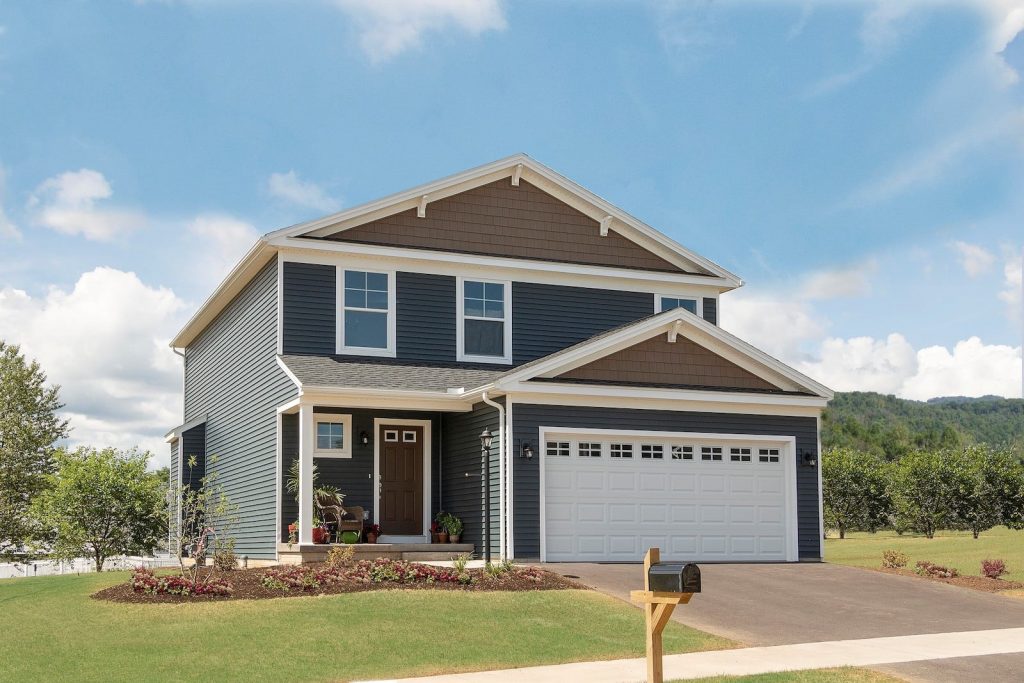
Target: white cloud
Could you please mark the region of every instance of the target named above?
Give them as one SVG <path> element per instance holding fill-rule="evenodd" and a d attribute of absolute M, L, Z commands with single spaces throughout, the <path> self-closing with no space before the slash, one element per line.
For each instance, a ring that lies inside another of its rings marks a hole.
<path fill-rule="evenodd" d="M 1024 250 L 1013 247 L 1005 247 L 1004 252 L 1005 259 L 1004 268 L 1004 288 L 999 293 L 998 297 L 1007 304 L 1009 316 L 1012 320 L 1020 320 L 1022 316 L 1022 300 L 1024 300 L 1024 271 Z"/>
<path fill-rule="evenodd" d="M 18 228 L 7 215 L 4 206 L 4 201 L 6 186 L 6 170 L 0 165 L 0 238 L 19 239 L 23 236 Z"/>
<path fill-rule="evenodd" d="M 231 269 L 252 246 L 260 234 L 251 224 L 230 216 L 215 214 L 197 216 L 188 224 L 187 230 L 197 244 L 198 262 L 192 264 L 192 269 L 211 287 L 224 279 Z"/>
<path fill-rule="evenodd" d="M 90 240 L 108 241 L 132 231 L 146 223 L 146 218 L 142 213 L 126 209 L 98 207 L 97 203 L 110 198 L 113 193 L 110 184 L 101 172 L 90 169 L 62 173 L 42 182 L 30 200 L 29 205 L 34 211 L 34 220 L 39 224 L 63 234 L 81 235 Z"/>
<path fill-rule="evenodd" d="M 488 30 L 503 30 L 507 26 L 500 0 L 389 0 L 385 2 L 378 0 L 334 0 L 335 4 L 355 20 L 360 32 L 360 44 L 364 52 L 375 62 L 383 62 L 405 51 L 420 46 L 426 33 L 444 31 L 454 26 L 476 36 Z"/>
<path fill-rule="evenodd" d="M 977 277 L 986 273 L 990 270 L 995 261 L 995 256 L 990 252 L 981 246 L 961 241 L 954 241 L 951 246 L 957 253 L 962 267 L 967 274 L 971 277 Z"/>
<path fill-rule="evenodd" d="M 180 326 L 187 306 L 168 288 L 147 286 L 133 273 L 104 267 L 82 274 L 70 292 L 53 286 L 43 296 L 33 297 L 24 291 L 11 288 L 0 289 L 0 327 L 8 342 L 19 344 L 26 355 L 39 361 L 51 382 L 61 384 L 61 397 L 67 406 L 63 411 L 72 421 L 71 443 L 125 448 L 136 445 L 152 450 L 157 457 L 155 464 L 166 464 L 168 457 L 161 435 L 180 420 L 180 361 L 167 346 L 169 336 Z"/>
<path fill-rule="evenodd" d="M 336 212 L 340 205 L 338 201 L 327 194 L 323 188 L 314 182 L 301 180 L 293 169 L 285 173 L 274 173 L 270 175 L 267 185 L 269 193 L 275 197 L 299 206 L 312 209 L 326 213 Z"/>
<path fill-rule="evenodd" d="M 870 293 L 872 280 L 878 268 L 877 262 L 873 259 L 852 266 L 821 270 L 813 272 L 805 277 L 800 288 L 800 297 L 809 300 L 821 300 L 864 296 Z"/>
<path fill-rule="evenodd" d="M 1024 29 L 1024 0 L 976 0 L 976 4 L 986 16 L 989 24 L 986 37 L 986 47 L 1005 85 L 1011 85 L 1019 81 L 1019 74 L 1005 60 L 1003 56 L 1004 51 Z"/>
<path fill-rule="evenodd" d="M 797 369 L 815 378 L 836 390 L 845 391 L 854 390 L 875 391 L 888 394 L 900 394 L 905 382 L 917 372 L 917 355 L 912 347 L 902 335 L 893 333 L 884 340 L 877 340 L 870 337 L 858 337 L 849 339 L 829 338 L 821 343 L 817 359 L 797 363 Z"/>
<path fill-rule="evenodd" d="M 986 345 L 976 336 L 956 344 L 952 352 L 941 346 L 934 346 L 921 349 L 917 352 L 918 371 L 906 380 L 899 392 L 902 397 L 921 400 L 937 396 L 950 395 L 978 396 L 989 395 L 1020 397 L 1022 372 L 1021 349 L 1000 345 Z"/>
<path fill-rule="evenodd" d="M 821 319 L 807 304 L 796 297 L 766 294 L 752 295 L 742 289 L 723 298 L 721 326 L 741 338 L 750 342 L 771 355 L 789 362 L 801 359 L 801 349 L 808 343 L 819 339 L 825 335 L 825 327 Z"/>

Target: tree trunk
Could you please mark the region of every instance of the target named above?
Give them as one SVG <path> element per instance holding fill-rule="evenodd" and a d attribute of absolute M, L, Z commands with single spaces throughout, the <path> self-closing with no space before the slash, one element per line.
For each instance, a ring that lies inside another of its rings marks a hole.
<path fill-rule="evenodd" d="M 102 553 L 98 550 L 94 550 L 94 553 L 96 565 L 96 573 L 102 572 L 103 568 L 104 560 L 105 559 Z"/>
<path fill-rule="evenodd" d="M 974 529 L 975 530 L 972 530 L 973 537 L 976 541 L 979 537 L 980 533 L 978 529 Z"/>
<path fill-rule="evenodd" d="M 838 529 L 839 533 L 839 538 L 844 540 L 845 536 L 845 530 L 844 526 L 840 524 Z"/>

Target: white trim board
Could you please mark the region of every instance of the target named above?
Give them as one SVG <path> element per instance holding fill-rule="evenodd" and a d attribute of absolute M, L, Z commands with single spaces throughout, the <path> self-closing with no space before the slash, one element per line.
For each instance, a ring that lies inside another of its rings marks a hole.
<path fill-rule="evenodd" d="M 431 485 L 432 479 L 432 420 L 427 420 L 379 417 L 375 417 L 373 423 L 373 444 L 374 456 L 372 485 L 374 489 L 373 497 L 374 503 L 372 520 L 374 524 L 379 524 L 380 502 L 380 429 L 381 425 L 411 426 L 418 426 L 423 428 L 423 446 L 424 456 L 423 479 L 423 515 L 422 522 L 424 526 L 422 540 L 428 541 L 430 537 L 431 511 L 432 501 L 431 497 L 432 489 Z"/>

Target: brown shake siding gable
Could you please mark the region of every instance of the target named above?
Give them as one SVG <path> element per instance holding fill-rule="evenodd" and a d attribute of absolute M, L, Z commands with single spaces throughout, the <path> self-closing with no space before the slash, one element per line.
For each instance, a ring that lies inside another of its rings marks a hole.
<path fill-rule="evenodd" d="M 667 334 L 660 334 L 650 339 L 560 375 L 561 379 L 596 381 L 608 383 L 630 383 L 664 385 L 683 385 L 721 388 L 781 391 L 775 386 L 690 340 L 679 335 L 674 343 L 667 342 Z"/>
<path fill-rule="evenodd" d="M 416 210 L 412 209 L 328 236 L 330 240 L 439 250 L 497 256 L 670 272 L 686 272 L 612 230 L 601 238 L 597 221 L 523 180 L 515 187 L 507 178 L 427 204 L 425 218 L 417 217 Z"/>

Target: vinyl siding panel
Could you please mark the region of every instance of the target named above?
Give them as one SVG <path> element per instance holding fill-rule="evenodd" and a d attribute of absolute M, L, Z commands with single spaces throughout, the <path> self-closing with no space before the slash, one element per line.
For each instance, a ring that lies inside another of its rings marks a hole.
<path fill-rule="evenodd" d="M 180 502 L 177 494 L 180 481 L 180 463 L 179 452 L 180 438 L 171 443 L 170 450 L 169 485 L 167 494 L 168 498 L 169 510 L 168 551 L 173 553 L 173 547 L 169 540 L 175 536 L 179 514 Z"/>
<path fill-rule="evenodd" d="M 284 353 L 325 355 L 336 353 L 336 323 L 337 289 L 336 270 L 335 266 L 289 262 L 283 263 L 283 323 L 282 344 Z"/>
<path fill-rule="evenodd" d="M 180 441 L 182 445 L 181 472 L 181 485 L 189 486 L 191 490 L 197 490 L 201 487 L 206 467 L 206 450 L 205 433 L 205 423 L 196 426 L 182 433 Z M 190 467 L 189 462 L 194 456 L 196 465 Z"/>
<path fill-rule="evenodd" d="M 481 476 L 482 463 L 480 435 L 486 427 L 498 440 L 499 416 L 497 409 L 478 402 L 470 413 L 443 414 L 443 427 L 442 450 L 442 501 L 443 509 L 461 518 L 464 523 L 463 542 L 473 543 L 479 556 L 483 554 L 484 526 L 485 521 L 484 488 Z M 492 557 L 498 557 L 500 553 L 500 467 L 497 442 L 492 445 L 490 476 L 490 545 Z"/>
<path fill-rule="evenodd" d="M 821 555 L 819 528 L 817 469 L 800 466 L 800 454 L 807 452 L 817 455 L 817 420 L 811 417 L 692 412 L 519 404 L 513 404 L 513 438 L 542 447 L 539 443 L 539 429 L 543 426 L 551 427 L 640 430 L 777 435 L 792 436 L 796 438 L 797 481 L 798 552 L 801 559 L 818 559 Z M 521 558 L 540 557 L 539 498 L 539 457 L 531 460 L 512 458 L 514 471 L 514 522 L 515 556 Z"/>
<path fill-rule="evenodd" d="M 218 474 L 218 480 L 231 502 L 238 507 L 239 525 L 234 531 L 237 553 L 256 558 L 276 558 L 275 538 L 277 461 L 276 407 L 295 397 L 296 389 L 276 363 L 277 331 L 277 261 L 272 261 L 255 277 L 185 351 L 185 423 L 205 413 L 207 469 Z"/>
<path fill-rule="evenodd" d="M 520 282 L 514 282 L 512 288 L 513 318 L 513 363 L 517 365 L 548 355 L 610 329 L 650 315 L 654 309 L 654 294 Z"/>
<path fill-rule="evenodd" d="M 454 362 L 456 357 L 456 278 L 449 276 L 400 272 L 396 273 L 396 352 L 399 359 L 405 361 Z"/>
<path fill-rule="evenodd" d="M 706 321 L 716 325 L 718 324 L 718 299 L 711 297 L 705 297 L 703 300 L 703 316 Z"/>

